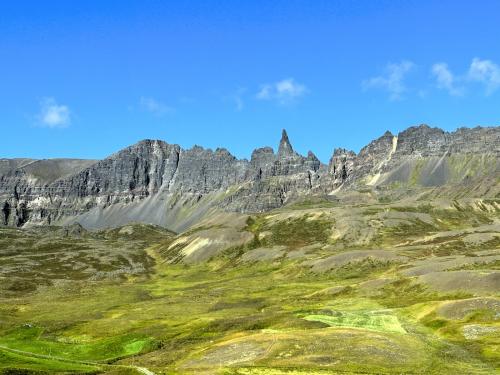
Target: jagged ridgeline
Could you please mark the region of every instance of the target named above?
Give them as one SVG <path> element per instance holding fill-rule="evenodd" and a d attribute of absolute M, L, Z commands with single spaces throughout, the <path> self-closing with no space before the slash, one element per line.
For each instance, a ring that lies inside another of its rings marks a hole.
<path fill-rule="evenodd" d="M 252 153 L 250 161 L 237 159 L 225 149 L 219 148 L 214 151 L 197 146 L 186 150 L 177 145 L 157 140 L 145 140 L 124 149 L 101 161 L 66 159 L 34 160 L 30 159 L 0 159 L 0 225 L 17 226 L 36 224 L 66 224 L 77 222 L 89 228 L 117 226 L 133 221 L 157 224 L 178 231 L 184 230 L 208 215 L 219 210 L 236 212 L 263 212 L 306 199 L 326 200 L 353 199 L 349 193 L 363 193 L 362 199 L 394 199 L 406 197 L 488 198 L 497 198 L 500 194 L 499 181 L 500 127 L 461 128 L 454 132 L 448 132 L 425 125 L 407 128 L 396 136 L 388 132 L 366 146 L 358 153 L 344 149 L 335 149 L 328 165 L 323 165 L 311 151 L 305 157 L 295 152 L 284 129 L 277 153 L 270 147 L 259 148 Z"/>

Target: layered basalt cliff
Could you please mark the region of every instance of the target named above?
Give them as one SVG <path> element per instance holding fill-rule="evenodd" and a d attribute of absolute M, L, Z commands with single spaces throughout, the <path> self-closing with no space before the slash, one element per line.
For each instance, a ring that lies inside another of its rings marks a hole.
<path fill-rule="evenodd" d="M 372 186 L 398 184 L 425 186 L 439 186 L 451 183 L 459 183 L 469 176 L 484 177 L 492 177 L 500 173 L 498 161 L 500 154 L 500 127 L 489 127 L 461 128 L 454 132 L 446 132 L 438 128 L 432 128 L 426 125 L 421 125 L 408 128 L 396 135 L 388 132 L 361 149 L 358 154 L 348 150 L 336 149 L 329 163 L 329 177 L 333 187 L 355 188 L 364 185 Z"/>
<path fill-rule="evenodd" d="M 325 195 L 345 190 L 369 187 L 410 185 L 415 186 L 439 186 L 462 182 L 470 178 L 499 178 L 498 158 L 500 154 L 500 127 L 466 129 L 462 128 L 450 133 L 423 125 L 409 128 L 396 135 L 388 132 L 361 149 L 359 153 L 340 148 L 335 149 L 328 166 L 322 164 L 311 151 L 305 157 L 295 152 L 284 130 L 277 153 L 270 147 L 259 148 L 252 153 L 250 161 L 237 159 L 225 149 L 210 150 L 197 146 L 187 150 L 159 140 L 145 140 L 122 150 L 101 161 L 65 159 L 41 160 L 19 159 L 0 159 L 0 225 L 22 226 L 28 224 L 49 224 L 77 220 L 84 215 L 87 225 L 114 226 L 116 221 L 139 220 L 165 225 L 172 215 L 197 215 L 197 205 L 205 210 L 212 208 L 242 212 L 261 212 L 277 208 L 298 198 L 310 195 Z"/>

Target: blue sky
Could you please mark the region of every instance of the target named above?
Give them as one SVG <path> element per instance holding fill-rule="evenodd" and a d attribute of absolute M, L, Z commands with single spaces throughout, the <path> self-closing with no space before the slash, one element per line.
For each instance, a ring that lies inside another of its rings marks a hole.
<path fill-rule="evenodd" d="M 287 129 L 292 143 L 299 152 L 313 151 L 326 163 L 335 146 L 357 150 L 386 130 L 397 132 L 409 126 L 424 123 L 452 130 L 460 126 L 500 125 L 500 1 L 492 1 L 271 1 L 37 1 L 0 1 L 0 157 L 65 157 L 102 158 L 143 138 L 161 139 L 187 147 L 197 144 L 210 148 L 225 147 L 238 157 L 249 157 L 254 148 L 266 145 L 276 147 L 282 127 Z"/>

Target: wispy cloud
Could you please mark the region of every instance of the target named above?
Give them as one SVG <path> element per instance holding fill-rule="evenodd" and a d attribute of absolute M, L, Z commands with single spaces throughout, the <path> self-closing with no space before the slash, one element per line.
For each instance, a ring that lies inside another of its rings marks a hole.
<path fill-rule="evenodd" d="M 464 88 L 457 85 L 457 79 L 451 71 L 446 63 L 441 62 L 433 65 L 432 68 L 432 73 L 436 80 L 437 87 L 441 89 L 447 90 L 450 95 L 456 96 L 460 96 L 464 94 Z"/>
<path fill-rule="evenodd" d="M 470 66 L 468 73 L 468 78 L 472 81 L 476 81 L 485 84 L 486 88 L 486 94 L 490 95 L 500 87 L 500 67 L 496 64 L 490 60 L 482 60 L 479 58 L 474 58 Z"/>
<path fill-rule="evenodd" d="M 271 84 L 265 84 L 261 85 L 261 88 L 256 95 L 256 98 L 260 100 L 270 100 L 278 102 L 280 104 L 288 104 L 295 101 L 308 93 L 308 89 L 304 85 L 297 82 L 292 78 L 288 78 Z"/>
<path fill-rule="evenodd" d="M 392 63 L 388 64 L 385 70 L 385 74 L 371 78 L 363 82 L 362 85 L 365 90 L 372 88 L 379 88 L 385 90 L 389 93 L 389 100 L 401 100 L 404 93 L 407 89 L 404 83 L 405 76 L 416 66 L 413 62 L 405 60 L 399 63 Z"/>
<path fill-rule="evenodd" d="M 44 127 L 53 128 L 63 128 L 69 126 L 71 122 L 71 112 L 68 106 L 58 104 L 54 98 L 47 97 L 41 100 L 40 105 L 40 111 L 37 116 L 37 120 L 40 125 Z"/>
<path fill-rule="evenodd" d="M 244 99 L 244 95 L 247 91 L 247 89 L 243 87 L 239 87 L 236 91 L 229 95 L 223 96 L 222 99 L 226 102 L 232 103 L 234 106 L 235 111 L 241 111 L 244 109 L 245 105 Z"/>
<path fill-rule="evenodd" d="M 157 116 L 161 116 L 165 115 L 174 111 L 175 110 L 171 107 L 153 98 L 149 97 L 141 97 L 140 100 L 140 108 L 145 111 L 149 112 Z"/>

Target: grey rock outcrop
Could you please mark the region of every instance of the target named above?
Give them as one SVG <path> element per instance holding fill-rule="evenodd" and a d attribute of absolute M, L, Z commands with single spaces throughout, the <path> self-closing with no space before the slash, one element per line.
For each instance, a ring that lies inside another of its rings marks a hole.
<path fill-rule="evenodd" d="M 287 133 L 285 129 L 282 130 L 282 135 L 279 146 L 278 151 L 278 155 L 277 153 L 278 158 L 284 158 L 296 156 L 296 154 L 293 149 L 290 143 Z"/>
<path fill-rule="evenodd" d="M 53 205 L 43 197 L 51 190 L 51 184 L 58 179 L 68 178 L 83 169 L 96 162 L 92 160 L 65 159 L 35 160 L 31 159 L 0 159 L 0 225 L 21 226 L 25 224 L 31 217 L 31 205 L 39 205 L 40 209 L 37 212 L 38 217 L 46 219 L 50 214 Z"/>
<path fill-rule="evenodd" d="M 432 128 L 424 124 L 417 126 L 411 127 L 401 132 L 396 136 L 389 132 L 365 146 L 357 155 L 350 154 L 348 158 L 335 153 L 330 162 L 329 173 L 335 186 L 353 187 L 361 185 L 380 185 L 398 183 L 410 183 L 426 186 L 438 186 L 453 182 L 460 182 L 462 173 L 468 172 L 466 161 L 482 155 L 478 162 L 485 163 L 482 173 L 493 175 L 499 173 L 498 157 L 500 156 L 500 127 L 491 127 L 461 128 L 453 132 L 446 132 L 438 128 Z M 348 167 L 339 176 L 337 171 L 345 165 L 349 159 Z M 459 156 L 468 159 L 460 161 Z M 478 170 L 473 172 L 482 172 Z"/>
<path fill-rule="evenodd" d="M 312 191 L 318 183 L 320 178 L 319 172 L 322 162 L 311 152 L 305 157 L 295 152 L 289 140 L 287 133 L 283 130 L 277 154 L 275 154 L 272 148 L 266 147 L 255 150 L 252 154 L 249 171 L 245 183 L 237 187 L 235 192 L 223 200 L 221 206 L 229 210 L 241 212 L 261 212 L 280 207 L 298 195 Z"/>
<path fill-rule="evenodd" d="M 223 193 L 232 188 L 236 194 L 228 194 L 217 202 L 218 206 L 236 211 L 265 210 L 281 206 L 287 199 L 288 193 L 292 191 L 305 191 L 311 188 L 312 181 L 321 163 L 311 152 L 305 158 L 294 151 L 284 130 L 278 154 L 274 154 L 272 148 L 264 148 L 254 151 L 251 161 L 237 159 L 225 149 L 219 148 L 214 151 L 197 146 L 187 150 L 158 140 L 145 140 L 124 149 L 101 161 L 80 162 L 72 168 L 47 169 L 51 178 L 39 179 L 40 169 L 25 166 L 41 162 L 29 160 L 2 160 L 0 180 L 0 223 L 6 225 L 21 226 L 28 222 L 32 224 L 54 223 L 98 208 L 102 210 L 115 205 L 126 205 L 155 196 L 161 196 L 166 210 L 178 204 L 195 204 L 204 197 L 213 193 Z M 45 164 L 54 162 L 45 160 Z M 68 160 L 68 164 L 76 163 Z"/>
<path fill-rule="evenodd" d="M 124 149 L 101 161 L 66 159 L 41 160 L 23 159 L 0 159 L 0 225 L 20 226 L 38 224 L 69 223 L 84 217 L 87 225 L 108 226 L 135 220 L 170 226 L 180 217 L 184 223 L 192 222 L 201 215 L 214 209 L 242 212 L 261 212 L 280 207 L 303 196 L 329 194 L 335 191 L 365 187 L 398 186 L 402 184 L 426 187 L 465 183 L 473 179 L 489 178 L 494 183 L 500 174 L 498 160 L 500 153 L 500 127 L 461 129 L 451 133 L 424 125 L 406 129 L 396 136 L 388 132 L 361 149 L 359 153 L 340 148 L 335 149 L 328 166 L 322 164 L 310 150 L 306 156 L 299 155 L 293 148 L 285 129 L 282 134 L 277 153 L 270 147 L 259 148 L 252 153 L 250 161 L 238 159 L 225 149 L 210 150 L 198 146 L 185 150 L 178 145 L 156 140 L 145 140 Z"/>
<path fill-rule="evenodd" d="M 333 186 L 339 186 L 345 183 L 349 178 L 353 179 L 353 170 L 355 165 L 356 157 L 356 152 L 342 148 L 336 148 L 329 162 L 328 170 L 328 174 L 333 177 Z"/>

